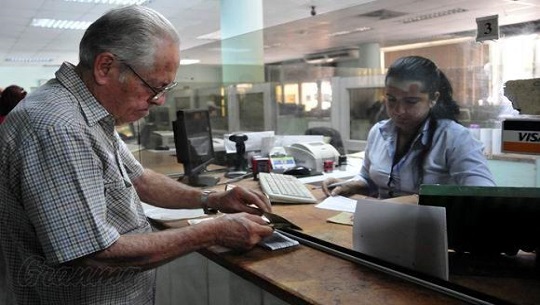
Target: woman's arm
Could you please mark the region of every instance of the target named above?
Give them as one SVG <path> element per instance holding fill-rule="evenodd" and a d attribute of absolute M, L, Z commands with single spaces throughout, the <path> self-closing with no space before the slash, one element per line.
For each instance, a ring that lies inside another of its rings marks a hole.
<path fill-rule="evenodd" d="M 487 160 L 483 152 L 483 144 L 472 136 L 468 129 L 464 128 L 459 128 L 456 133 L 452 138 L 453 142 L 451 147 L 447 148 L 448 156 L 447 162 L 450 174 L 459 185 L 490 186 L 495 186 L 494 178 L 487 164 Z"/>

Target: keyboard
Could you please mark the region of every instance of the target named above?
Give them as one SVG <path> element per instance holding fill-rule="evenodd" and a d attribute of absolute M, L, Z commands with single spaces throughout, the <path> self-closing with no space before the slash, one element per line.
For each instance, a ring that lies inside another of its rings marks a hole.
<path fill-rule="evenodd" d="M 316 203 L 318 202 L 306 185 L 294 176 L 275 173 L 268 173 L 262 172 L 258 174 L 259 178 L 259 182 L 262 190 L 269 198 L 271 202 L 292 203 Z"/>

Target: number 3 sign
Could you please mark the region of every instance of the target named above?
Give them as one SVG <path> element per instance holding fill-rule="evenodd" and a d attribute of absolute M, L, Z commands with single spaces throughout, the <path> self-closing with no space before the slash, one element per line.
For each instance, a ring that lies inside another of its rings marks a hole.
<path fill-rule="evenodd" d="M 494 40 L 499 38 L 498 15 L 476 18 L 477 28 L 477 34 L 476 41 L 479 42 L 487 40 Z"/>

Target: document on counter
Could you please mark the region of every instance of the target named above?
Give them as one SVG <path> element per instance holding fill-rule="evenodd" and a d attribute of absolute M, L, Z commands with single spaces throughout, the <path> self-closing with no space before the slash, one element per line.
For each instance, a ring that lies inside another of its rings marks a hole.
<path fill-rule="evenodd" d="M 354 213 L 346 212 L 340 212 L 340 213 L 327 219 L 328 222 L 333 223 L 346 225 L 353 226 Z"/>
<path fill-rule="evenodd" d="M 196 218 L 200 217 L 205 216 L 203 209 L 168 209 L 156 207 L 142 202 L 142 206 L 145 214 L 148 218 L 159 221 L 174 221 L 179 220 Z"/>
<path fill-rule="evenodd" d="M 360 200 L 363 202 L 378 202 L 378 199 L 368 199 L 364 198 L 360 199 L 353 199 L 342 196 L 330 196 L 317 205 L 315 207 L 332 210 L 340 211 L 340 213 L 327 219 L 328 222 L 347 225 L 353 225 L 354 214 L 356 209 L 357 202 Z"/>
<path fill-rule="evenodd" d="M 356 208 L 356 204 L 357 200 L 348 198 L 343 196 L 330 196 L 315 206 L 318 208 L 338 211 L 354 213 Z"/>

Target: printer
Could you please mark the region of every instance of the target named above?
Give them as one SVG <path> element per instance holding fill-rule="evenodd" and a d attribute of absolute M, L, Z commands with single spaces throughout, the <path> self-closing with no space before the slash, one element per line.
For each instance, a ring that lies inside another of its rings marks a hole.
<path fill-rule="evenodd" d="M 332 160 L 336 166 L 339 159 L 339 152 L 332 145 L 322 142 L 310 142 L 296 143 L 285 147 L 286 153 L 294 158 L 296 165 L 309 168 L 315 172 L 323 172 L 323 161 Z"/>

